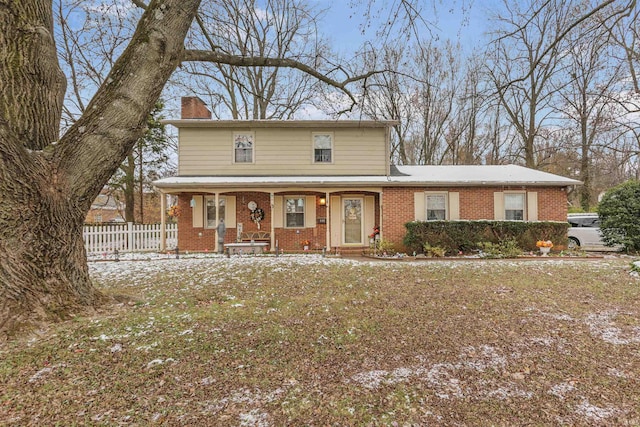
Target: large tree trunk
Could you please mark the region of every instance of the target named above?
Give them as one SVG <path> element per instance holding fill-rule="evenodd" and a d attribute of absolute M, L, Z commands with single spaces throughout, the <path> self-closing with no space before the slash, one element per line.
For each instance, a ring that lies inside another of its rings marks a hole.
<path fill-rule="evenodd" d="M 52 0 L 0 0 L 0 152 L 0 339 L 18 328 L 50 320 L 63 319 L 76 307 L 97 304 L 103 296 L 91 285 L 82 238 L 82 224 L 92 202 L 144 132 L 148 115 L 154 107 L 164 85 L 184 56 L 184 39 L 199 5 L 200 0 L 151 0 L 129 44 L 88 106 L 84 115 L 60 138 L 59 128 L 65 85 L 64 76 L 59 67 L 53 35 Z"/>
<path fill-rule="evenodd" d="M 42 321 L 55 321 L 65 319 L 69 312 L 75 311 L 82 306 L 92 306 L 105 299 L 92 285 L 89 277 L 82 235 L 83 213 L 69 204 L 65 197 L 54 197 L 37 190 L 27 194 L 21 193 L 8 200 L 5 191 L 0 220 L 0 282 L 1 286 L 0 311 L 0 336 L 22 328 L 35 326 Z M 2 182 L 3 191 L 7 182 Z"/>

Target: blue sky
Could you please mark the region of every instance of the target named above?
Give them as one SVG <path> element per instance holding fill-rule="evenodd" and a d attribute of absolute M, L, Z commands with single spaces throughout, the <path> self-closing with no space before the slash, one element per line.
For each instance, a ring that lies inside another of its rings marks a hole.
<path fill-rule="evenodd" d="M 444 39 L 459 40 L 467 48 L 484 44 L 482 39 L 487 40 L 483 34 L 489 30 L 490 26 L 489 15 L 491 9 L 498 8 L 503 3 L 499 0 L 464 0 L 442 1 L 447 4 L 436 4 L 434 9 L 431 0 L 424 0 L 423 13 L 433 24 L 433 37 L 438 36 Z M 326 36 L 330 38 L 334 47 L 341 47 L 345 50 L 353 49 L 359 46 L 366 40 L 371 40 L 375 38 L 375 25 L 363 35 L 360 28 L 363 21 L 362 14 L 365 6 L 349 7 L 349 0 L 315 0 L 319 7 L 327 7 L 327 13 L 321 27 Z M 424 37 L 430 37 L 427 32 Z"/>

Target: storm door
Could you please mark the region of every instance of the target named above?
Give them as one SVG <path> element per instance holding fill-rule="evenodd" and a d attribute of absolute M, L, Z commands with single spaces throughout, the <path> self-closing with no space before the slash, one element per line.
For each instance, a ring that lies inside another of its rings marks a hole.
<path fill-rule="evenodd" d="M 363 245 L 363 220 L 362 216 L 363 212 L 363 198 L 355 198 L 342 198 L 343 228 L 343 234 L 344 244 Z"/>

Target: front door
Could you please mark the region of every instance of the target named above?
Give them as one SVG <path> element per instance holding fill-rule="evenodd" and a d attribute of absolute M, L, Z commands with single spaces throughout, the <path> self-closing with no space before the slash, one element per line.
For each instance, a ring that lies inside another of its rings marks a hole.
<path fill-rule="evenodd" d="M 363 223 L 362 219 L 363 207 L 363 198 L 350 197 L 352 198 L 342 198 L 342 210 L 343 216 L 342 220 L 343 224 L 343 243 L 347 245 L 363 245 Z"/>

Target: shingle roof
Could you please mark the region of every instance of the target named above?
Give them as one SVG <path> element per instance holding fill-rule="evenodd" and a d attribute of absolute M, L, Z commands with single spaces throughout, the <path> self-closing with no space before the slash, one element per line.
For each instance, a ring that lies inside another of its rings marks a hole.
<path fill-rule="evenodd" d="M 157 187 L 162 188 L 216 186 L 236 187 L 243 186 L 258 186 L 299 185 L 330 186 L 341 185 L 350 186 L 367 185 L 396 186 L 488 186 L 492 185 L 511 186 L 525 185 L 530 186 L 562 186 L 581 185 L 581 181 L 545 172 L 514 165 L 447 165 L 445 166 L 391 166 L 391 175 L 327 176 L 179 176 L 160 179 L 154 182 Z"/>

